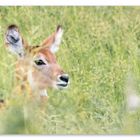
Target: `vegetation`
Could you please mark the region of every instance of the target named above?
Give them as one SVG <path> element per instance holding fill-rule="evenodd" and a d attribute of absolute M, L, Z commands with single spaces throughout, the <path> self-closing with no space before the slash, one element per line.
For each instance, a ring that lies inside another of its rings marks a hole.
<path fill-rule="evenodd" d="M 127 89 L 135 88 L 137 94 L 140 94 L 140 58 L 139 54 L 140 40 L 140 7 L 1 7 L 0 10 L 0 97 L 5 100 L 6 104 L 0 111 L 0 133 L 3 134 L 140 134 L 140 112 L 138 108 L 130 112 L 127 107 Z M 41 110 L 39 103 L 29 101 L 26 96 L 28 93 L 21 93 L 18 95 L 14 93 L 14 90 L 17 85 L 14 84 L 14 68 L 15 58 L 7 52 L 4 46 L 4 34 L 8 25 L 13 23 L 19 26 L 22 34 L 30 44 L 37 45 L 49 35 L 52 33 L 58 24 L 62 25 L 64 29 L 64 34 L 60 50 L 57 54 L 57 58 L 59 63 L 70 76 L 70 85 L 68 89 L 59 91 L 52 89 L 48 90 L 49 97 L 48 101 L 44 104 L 44 111 Z M 132 76 L 134 80 L 131 81 Z"/>

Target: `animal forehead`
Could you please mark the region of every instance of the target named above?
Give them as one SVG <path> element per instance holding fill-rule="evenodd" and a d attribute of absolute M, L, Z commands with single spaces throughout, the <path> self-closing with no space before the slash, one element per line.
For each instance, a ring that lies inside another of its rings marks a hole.
<path fill-rule="evenodd" d="M 44 58 L 51 63 L 56 63 L 56 56 L 52 53 L 51 52 L 49 49 L 43 49 L 39 51 L 39 55 Z"/>

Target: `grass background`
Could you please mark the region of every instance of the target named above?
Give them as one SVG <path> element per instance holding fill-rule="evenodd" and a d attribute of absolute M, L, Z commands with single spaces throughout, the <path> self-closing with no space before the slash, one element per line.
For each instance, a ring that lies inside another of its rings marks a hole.
<path fill-rule="evenodd" d="M 1 108 L 0 113 L 0 133 L 3 134 L 140 134 L 140 111 L 128 112 L 126 104 L 126 96 L 125 92 L 127 88 L 133 86 L 127 81 L 129 73 L 133 74 L 135 88 L 138 94 L 140 90 L 140 61 L 139 57 L 140 37 L 140 7 L 0 7 L 0 97 L 4 99 L 8 102 L 8 107 Z M 45 111 L 42 112 L 38 104 L 34 102 L 27 102 L 25 97 L 21 96 L 18 96 L 12 92 L 14 87 L 14 68 L 15 58 L 6 51 L 4 47 L 4 34 L 8 25 L 13 23 L 18 25 L 24 38 L 32 45 L 37 45 L 41 43 L 41 41 L 53 32 L 58 24 L 62 25 L 64 29 L 64 34 L 60 50 L 57 54 L 57 58 L 59 63 L 70 76 L 70 85 L 67 90 L 59 91 L 51 89 L 48 90 L 49 99 L 45 106 Z"/>

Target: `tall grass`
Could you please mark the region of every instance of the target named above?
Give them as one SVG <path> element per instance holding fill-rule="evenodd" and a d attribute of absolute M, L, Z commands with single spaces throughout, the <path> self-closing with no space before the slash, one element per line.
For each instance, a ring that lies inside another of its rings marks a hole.
<path fill-rule="evenodd" d="M 132 114 L 126 111 L 126 97 L 125 92 L 127 76 L 129 72 L 133 73 L 136 83 L 136 87 L 139 95 L 140 87 L 140 63 L 139 58 L 140 36 L 140 7 L 1 7 L 0 10 L 0 97 L 6 100 L 8 105 L 0 110 L 0 133 L 3 134 L 136 134 L 140 133 L 139 120 L 139 110 L 137 110 Z M 22 34 L 31 45 L 38 45 L 46 37 L 52 33 L 58 24 L 62 25 L 64 29 L 64 34 L 60 50 L 57 54 L 57 58 L 59 63 L 70 76 L 70 85 L 68 89 L 60 91 L 49 89 L 49 99 L 44 106 L 45 106 L 45 111 L 41 112 L 39 105 L 35 102 L 31 102 L 27 101 L 24 95 L 17 96 L 13 91 L 14 86 L 14 68 L 15 58 L 6 51 L 4 47 L 4 34 L 7 26 L 14 23 L 19 26 Z"/>

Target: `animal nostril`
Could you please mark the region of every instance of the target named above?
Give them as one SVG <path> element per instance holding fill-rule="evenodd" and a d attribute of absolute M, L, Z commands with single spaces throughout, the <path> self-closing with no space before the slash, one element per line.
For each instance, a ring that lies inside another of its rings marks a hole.
<path fill-rule="evenodd" d="M 59 78 L 60 80 L 68 83 L 69 79 L 69 76 L 64 74 L 65 75 L 61 75 Z"/>

